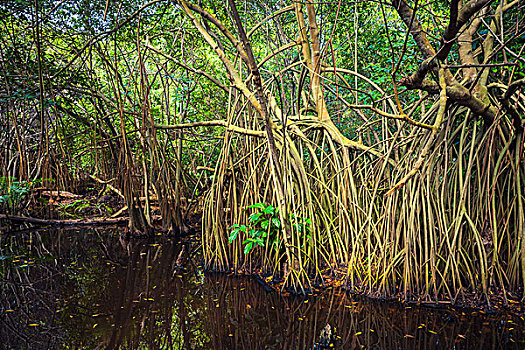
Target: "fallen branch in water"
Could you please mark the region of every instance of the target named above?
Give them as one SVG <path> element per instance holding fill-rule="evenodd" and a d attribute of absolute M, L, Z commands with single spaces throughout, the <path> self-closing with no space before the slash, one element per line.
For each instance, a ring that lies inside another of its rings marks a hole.
<path fill-rule="evenodd" d="M 36 225 L 70 226 L 96 226 L 100 225 L 123 224 L 127 224 L 129 220 L 129 217 L 111 218 L 102 218 L 80 219 L 42 219 L 30 217 L 13 215 L 0 214 L 0 220 L 8 220 L 16 222 L 23 222 L 30 223 Z M 151 218 L 155 221 L 161 220 L 161 216 L 155 216 Z"/>

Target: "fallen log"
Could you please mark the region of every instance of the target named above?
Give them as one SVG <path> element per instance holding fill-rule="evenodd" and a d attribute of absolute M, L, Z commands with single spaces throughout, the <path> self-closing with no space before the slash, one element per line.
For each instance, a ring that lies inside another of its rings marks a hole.
<path fill-rule="evenodd" d="M 41 193 L 42 196 L 47 197 L 59 197 L 73 199 L 77 199 L 82 198 L 82 196 L 77 194 L 74 194 L 70 192 L 66 191 L 43 190 Z"/>
<path fill-rule="evenodd" d="M 129 217 L 110 218 L 101 218 L 79 219 L 42 219 L 30 217 L 13 215 L 0 214 L 0 220 L 8 220 L 16 222 L 24 222 L 36 225 L 45 226 L 45 225 L 60 226 L 97 226 L 101 225 L 122 224 L 127 224 L 129 220 Z M 153 221 L 157 221 L 161 220 L 161 216 L 152 217 Z"/>

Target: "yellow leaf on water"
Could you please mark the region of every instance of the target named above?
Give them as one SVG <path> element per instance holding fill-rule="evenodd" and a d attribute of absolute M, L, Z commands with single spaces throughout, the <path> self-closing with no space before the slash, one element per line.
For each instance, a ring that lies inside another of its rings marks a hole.
<path fill-rule="evenodd" d="M 97 327 L 98 324 L 94 324 L 93 327 L 93 328 Z"/>
<path fill-rule="evenodd" d="M 361 333 L 363 332 L 358 332 L 354 334 L 357 336 L 363 334 Z"/>
<path fill-rule="evenodd" d="M 219 303 L 217 303 L 216 306 L 218 309 L 220 307 Z"/>
<path fill-rule="evenodd" d="M 36 323 L 32 323 L 27 326 L 35 327 L 40 325 Z"/>

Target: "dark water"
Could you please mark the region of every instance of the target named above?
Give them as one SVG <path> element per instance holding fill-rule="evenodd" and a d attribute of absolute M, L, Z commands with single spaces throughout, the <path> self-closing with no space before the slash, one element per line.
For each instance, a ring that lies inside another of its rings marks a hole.
<path fill-rule="evenodd" d="M 198 265 L 198 247 L 191 243 L 180 243 L 164 238 L 153 240 L 127 240 L 122 238 L 117 230 L 44 230 L 0 236 L 0 348 L 7 349 L 311 349 L 319 339 L 322 329 L 329 323 L 333 334 L 333 348 L 342 349 L 370 348 L 375 349 L 525 349 L 525 323 L 522 318 L 455 311 L 439 311 L 408 308 L 398 305 L 356 301 L 340 292 L 329 292 L 310 300 L 268 293 L 252 279 L 202 273 Z M 175 268 L 177 261 L 187 268 L 183 270 Z"/>

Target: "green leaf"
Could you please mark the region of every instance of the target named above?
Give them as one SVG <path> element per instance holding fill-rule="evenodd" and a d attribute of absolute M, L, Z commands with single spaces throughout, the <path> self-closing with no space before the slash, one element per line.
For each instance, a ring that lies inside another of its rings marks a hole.
<path fill-rule="evenodd" d="M 236 229 L 232 231 L 228 239 L 229 239 L 230 244 L 231 243 L 236 239 L 238 235 L 239 229 Z"/>
<path fill-rule="evenodd" d="M 271 205 L 269 205 L 265 208 L 264 208 L 263 212 L 266 214 L 272 214 L 272 216 L 275 212 L 275 208 Z"/>
<path fill-rule="evenodd" d="M 267 230 L 268 229 L 269 221 L 270 220 L 265 220 L 261 222 L 261 227 L 263 230 Z"/>
<path fill-rule="evenodd" d="M 277 218 L 272 218 L 272 223 L 275 227 L 279 228 L 281 227 L 281 223 L 279 219 Z"/>
<path fill-rule="evenodd" d="M 251 242 L 247 244 L 244 249 L 244 254 L 246 255 L 251 251 L 253 244 L 253 242 Z"/>
<path fill-rule="evenodd" d="M 262 213 L 260 212 L 256 213 L 254 213 L 249 216 L 249 218 L 250 222 L 254 223 L 255 222 L 261 217 Z"/>
<path fill-rule="evenodd" d="M 247 208 L 254 208 L 261 209 L 265 209 L 265 205 L 262 203 L 258 203 L 251 205 L 247 206 Z"/>

